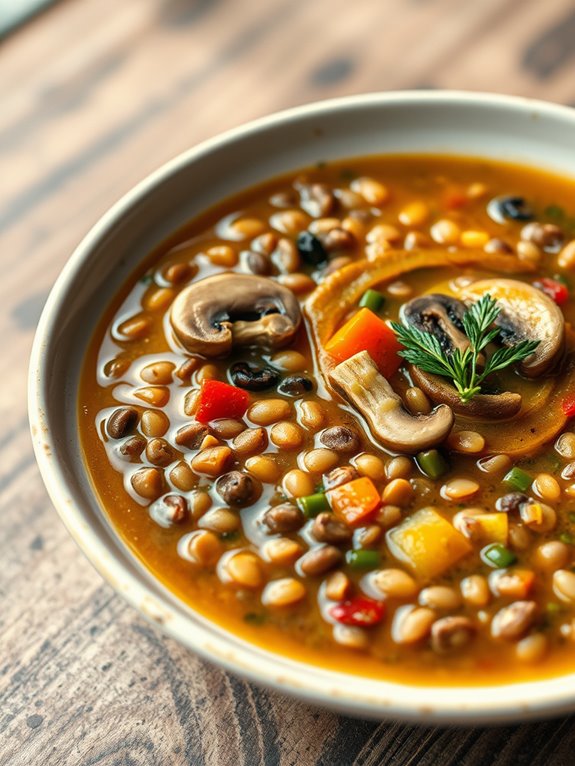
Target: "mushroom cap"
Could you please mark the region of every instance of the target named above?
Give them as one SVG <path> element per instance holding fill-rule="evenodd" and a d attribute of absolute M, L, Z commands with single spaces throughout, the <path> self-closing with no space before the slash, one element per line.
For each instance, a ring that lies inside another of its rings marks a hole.
<path fill-rule="evenodd" d="M 497 394 L 476 394 L 469 402 L 462 402 L 456 388 L 444 378 L 421 370 L 414 365 L 410 365 L 409 370 L 413 383 L 423 390 L 428 397 L 435 403 L 443 403 L 449 405 L 455 413 L 463 416 L 496 419 L 511 418 L 520 411 L 522 404 L 522 398 L 520 394 L 515 392 L 504 392 Z"/>
<path fill-rule="evenodd" d="M 547 295 L 537 288 L 518 280 L 494 278 L 475 282 L 462 290 L 461 295 L 464 300 L 475 302 L 488 292 L 501 309 L 495 323 L 501 330 L 499 341 L 504 345 L 514 345 L 523 340 L 538 340 L 539 344 L 533 353 L 522 362 L 518 369 L 527 377 L 536 378 L 550 371 L 562 356 L 565 342 L 565 324 L 563 314 L 559 308 Z"/>
<path fill-rule="evenodd" d="M 439 293 L 432 293 L 419 296 L 402 305 L 400 312 L 400 319 L 404 325 L 410 325 L 434 335 L 438 340 L 443 350 L 451 353 L 456 347 L 462 351 L 469 346 L 469 341 L 464 332 L 462 321 L 467 307 L 463 302 L 454 297 Z"/>
<path fill-rule="evenodd" d="M 279 348 L 289 343 L 301 324 L 301 311 L 298 301 L 289 289 L 265 277 L 227 272 L 196 281 L 181 291 L 174 301 L 170 313 L 170 321 L 176 337 L 189 352 L 209 357 L 224 357 L 230 353 L 233 345 L 242 346 L 258 345 L 268 349 Z"/>

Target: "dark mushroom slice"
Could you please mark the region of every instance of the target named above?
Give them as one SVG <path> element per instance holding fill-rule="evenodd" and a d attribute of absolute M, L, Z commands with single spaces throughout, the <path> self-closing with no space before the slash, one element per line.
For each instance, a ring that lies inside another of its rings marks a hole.
<path fill-rule="evenodd" d="M 414 365 L 409 365 L 410 376 L 414 384 L 418 386 L 433 402 L 447 404 L 457 414 L 472 417 L 506 419 L 514 416 L 520 411 L 522 404 L 522 398 L 520 394 L 512 392 L 504 392 L 497 394 L 476 394 L 469 402 L 462 402 L 456 388 L 441 376 L 422 371 Z"/>
<path fill-rule="evenodd" d="M 512 221 L 525 222 L 533 220 L 534 216 L 533 211 L 526 200 L 522 197 L 518 196 L 501 196 L 491 199 L 487 206 L 487 212 L 490 218 L 497 223 L 503 224 L 507 221 Z"/>
<path fill-rule="evenodd" d="M 183 290 L 174 300 L 170 314 L 171 325 L 177 338 L 188 351 L 208 357 L 226 357 L 231 351 L 233 346 L 258 346 L 271 350 L 283 347 L 290 342 L 298 329 L 301 321 L 301 313 L 298 301 L 290 290 L 271 280 L 261 276 L 233 273 L 223 273 L 193 283 Z"/>
<path fill-rule="evenodd" d="M 337 391 L 360 411 L 366 419 L 375 439 L 385 447 L 398 452 L 415 453 L 441 443 L 448 435 L 453 425 L 454 417 L 450 408 L 442 403 L 428 415 L 412 415 L 403 408 L 401 399 L 381 373 L 367 352 L 362 351 L 337 365 L 329 374 L 329 379 Z"/>
<path fill-rule="evenodd" d="M 464 332 L 462 320 L 466 310 L 465 304 L 454 297 L 437 293 L 417 297 L 404 304 L 400 311 L 400 319 L 404 325 L 413 326 L 422 331 L 428 332 L 436 337 L 445 352 L 452 353 L 457 347 L 463 352 L 469 345 L 469 341 Z"/>
<path fill-rule="evenodd" d="M 563 314 L 557 305 L 544 293 L 532 285 L 515 280 L 495 278 L 472 283 L 461 292 L 463 300 L 475 302 L 488 293 L 497 303 L 501 311 L 494 323 L 500 328 L 499 341 L 506 346 L 514 345 L 525 340 L 540 341 L 534 352 L 519 365 L 520 372 L 528 378 L 537 378 L 552 370 L 562 356 L 565 343 L 565 324 Z"/>

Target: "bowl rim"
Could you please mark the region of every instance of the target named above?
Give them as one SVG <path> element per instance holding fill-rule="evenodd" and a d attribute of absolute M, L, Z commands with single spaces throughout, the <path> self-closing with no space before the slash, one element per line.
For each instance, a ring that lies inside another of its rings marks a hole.
<path fill-rule="evenodd" d="M 378 719 L 384 718 L 431 724 L 456 724 L 499 723 L 555 715 L 575 709 L 575 686 L 564 681 L 575 677 L 572 673 L 538 681 L 486 686 L 413 686 L 390 681 L 368 679 L 314 666 L 273 653 L 239 638 L 209 621 L 190 607 L 185 615 L 166 599 L 159 599 L 144 578 L 115 544 L 111 534 L 103 541 L 84 518 L 85 511 L 76 501 L 65 467 L 57 458 L 56 442 L 49 426 L 49 397 L 47 387 L 47 359 L 44 351 L 58 330 L 54 321 L 69 284 L 81 273 L 84 264 L 99 241 L 155 187 L 197 159 L 241 139 L 283 124 L 296 123 L 303 118 L 370 107 L 461 105 L 507 110 L 532 116 L 542 113 L 564 119 L 575 125 L 575 110 L 565 106 L 517 96 L 459 91 L 396 91 L 387 93 L 369 93 L 315 102 L 281 111 L 230 129 L 183 152 L 150 174 L 118 200 L 95 224 L 77 247 L 63 268 L 50 293 L 38 324 L 31 354 L 28 383 L 28 406 L 33 445 L 42 478 L 57 512 L 77 544 L 94 567 L 113 588 L 144 616 L 197 655 L 255 683 L 296 697 L 303 701 L 352 715 Z"/>

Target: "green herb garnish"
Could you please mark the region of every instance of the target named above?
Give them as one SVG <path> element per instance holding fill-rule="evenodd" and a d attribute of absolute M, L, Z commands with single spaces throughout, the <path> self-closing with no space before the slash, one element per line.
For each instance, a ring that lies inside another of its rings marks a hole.
<path fill-rule="evenodd" d="M 391 326 L 404 349 L 398 353 L 403 358 L 423 371 L 451 379 L 463 403 L 468 402 L 477 394 L 481 392 L 481 385 L 488 376 L 511 365 L 522 361 L 534 352 L 540 341 L 522 341 L 512 346 L 497 349 L 486 361 L 483 370 L 478 369 L 478 362 L 481 352 L 492 342 L 498 338 L 501 329 L 491 327 L 500 312 L 495 300 L 487 293 L 464 313 L 462 324 L 470 344 L 463 351 L 457 348 L 452 351 L 443 350 L 436 336 L 412 326 L 404 326 L 392 321 Z"/>

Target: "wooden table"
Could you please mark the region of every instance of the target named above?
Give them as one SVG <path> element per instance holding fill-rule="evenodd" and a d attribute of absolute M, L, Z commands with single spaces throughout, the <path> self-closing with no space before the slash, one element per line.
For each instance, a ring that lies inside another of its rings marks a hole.
<path fill-rule="evenodd" d="M 199 660 L 141 620 L 91 568 L 63 528 L 46 495 L 33 458 L 26 420 L 25 379 L 28 356 L 36 322 L 50 287 L 75 245 L 108 206 L 151 170 L 192 144 L 241 122 L 287 106 L 326 97 L 365 91 L 420 87 L 468 88 L 530 95 L 566 103 L 575 103 L 575 12 L 569 0 L 383 0 L 300 0 L 70 0 L 58 4 L 9 38 L 0 49 L 0 223 L 2 363 L 0 451 L 0 765 L 5 766 L 189 766 L 326 766 L 539 765 L 575 764 L 575 728 L 570 719 L 491 730 L 440 730 L 346 719 L 255 688 Z"/>

